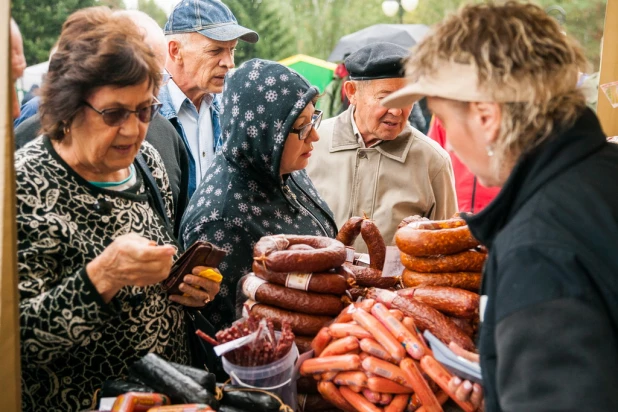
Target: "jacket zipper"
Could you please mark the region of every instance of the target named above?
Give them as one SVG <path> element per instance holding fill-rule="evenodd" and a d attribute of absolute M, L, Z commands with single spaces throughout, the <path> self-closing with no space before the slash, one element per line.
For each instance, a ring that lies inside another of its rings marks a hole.
<path fill-rule="evenodd" d="M 291 196 L 294 201 L 304 210 L 308 212 L 309 214 L 317 224 L 318 224 L 325 236 L 328 236 L 328 233 L 325 228 L 319 220 L 309 209 L 305 207 L 298 201 L 296 196 L 286 184 L 283 184 L 282 188 L 286 195 L 287 195 Z"/>

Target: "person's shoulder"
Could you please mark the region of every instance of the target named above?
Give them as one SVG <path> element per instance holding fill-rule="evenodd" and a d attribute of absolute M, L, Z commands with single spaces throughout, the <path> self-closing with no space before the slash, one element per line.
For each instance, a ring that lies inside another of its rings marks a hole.
<path fill-rule="evenodd" d="M 49 155 L 43 140 L 43 136 L 39 136 L 15 152 L 15 158 L 14 162 L 16 171 L 20 171 L 27 165 L 31 166 L 37 164 L 45 165 L 43 164 L 45 163 L 40 160 Z"/>
<path fill-rule="evenodd" d="M 446 161 L 450 161 L 450 157 L 447 151 L 441 147 L 439 143 L 438 143 L 415 128 L 410 125 L 411 133 L 411 138 L 413 141 L 410 147 L 410 151 L 421 151 L 425 153 L 429 156 L 434 158 L 442 162 Z"/>
<path fill-rule="evenodd" d="M 40 117 L 37 112 L 36 114 L 28 118 L 16 127 L 14 132 L 15 136 L 15 143 L 16 149 L 22 148 L 28 143 L 36 138 L 39 134 L 41 127 Z"/>

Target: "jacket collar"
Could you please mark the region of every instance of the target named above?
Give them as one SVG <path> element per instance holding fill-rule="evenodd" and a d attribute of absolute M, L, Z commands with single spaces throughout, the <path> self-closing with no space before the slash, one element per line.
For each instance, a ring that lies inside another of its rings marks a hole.
<path fill-rule="evenodd" d="M 332 153 L 347 150 L 355 150 L 361 147 L 357 140 L 352 126 L 351 117 L 354 109 L 351 107 L 334 119 L 333 133 L 329 151 Z M 383 155 L 404 164 L 414 139 L 413 128 L 407 123 L 404 129 L 394 140 L 388 141 L 384 141 L 378 145 L 369 149 L 375 149 Z"/>
<path fill-rule="evenodd" d="M 591 110 L 586 108 L 570 129 L 558 132 L 542 145 L 522 156 L 514 168 L 498 196 L 482 211 L 476 215 L 467 215 L 466 219 L 474 236 L 483 244 L 489 248 L 498 234 L 533 195 L 540 190 L 555 177 L 608 144 L 597 117 Z"/>
<path fill-rule="evenodd" d="M 178 117 L 178 113 L 180 106 L 183 102 L 174 97 L 174 93 L 170 90 L 170 86 L 173 80 L 170 80 L 167 85 L 166 85 L 159 90 L 158 100 L 163 104 L 160 110 L 160 114 L 168 120 Z M 210 104 L 212 109 L 212 115 L 218 117 L 220 114 L 220 94 L 212 94 L 212 101 Z M 175 84 L 174 85 L 178 92 L 182 93 Z"/>

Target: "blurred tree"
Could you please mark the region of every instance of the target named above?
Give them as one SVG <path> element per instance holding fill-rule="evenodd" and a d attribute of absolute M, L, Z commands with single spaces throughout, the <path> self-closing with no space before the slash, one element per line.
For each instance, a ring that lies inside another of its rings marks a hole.
<path fill-rule="evenodd" d="M 98 3 L 94 0 L 41 0 L 36 2 L 25 0 L 12 0 L 11 13 L 20 28 L 24 42 L 24 51 L 28 65 L 36 64 L 48 60 L 50 50 L 59 36 L 63 23 L 70 14 L 76 10 L 83 8 L 92 6 Z"/>
<path fill-rule="evenodd" d="M 163 28 L 167 20 L 167 16 L 164 10 L 153 0 L 138 0 L 138 10 L 143 11 L 151 17 Z"/>
<path fill-rule="evenodd" d="M 126 6 L 123 0 L 97 0 L 98 5 L 110 7 L 112 9 L 126 9 Z"/>
<path fill-rule="evenodd" d="M 250 44 L 242 41 L 238 43 L 235 60 L 237 65 L 256 57 L 272 60 L 280 60 L 296 53 L 294 35 L 292 28 L 292 22 L 289 15 L 285 13 L 285 0 L 224 0 L 230 8 L 241 25 L 258 32 L 260 39 L 256 44 Z"/>

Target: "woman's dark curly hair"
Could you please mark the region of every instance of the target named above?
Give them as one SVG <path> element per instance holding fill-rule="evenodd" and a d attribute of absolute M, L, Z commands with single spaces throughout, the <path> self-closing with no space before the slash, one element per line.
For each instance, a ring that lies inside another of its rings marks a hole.
<path fill-rule="evenodd" d="M 105 86 L 122 87 L 138 85 L 148 80 L 156 96 L 161 80 L 161 70 L 151 49 L 144 41 L 144 37 L 139 28 L 127 17 L 113 12 L 108 7 L 93 7 L 80 10 L 72 14 L 63 25 L 57 50 L 51 58 L 45 83 L 42 90 L 40 110 L 42 133 L 55 140 L 62 140 L 65 136 L 65 130 L 84 106 L 83 102 L 88 98 L 95 89 Z"/>

